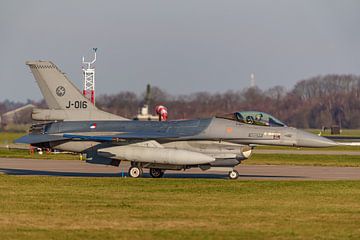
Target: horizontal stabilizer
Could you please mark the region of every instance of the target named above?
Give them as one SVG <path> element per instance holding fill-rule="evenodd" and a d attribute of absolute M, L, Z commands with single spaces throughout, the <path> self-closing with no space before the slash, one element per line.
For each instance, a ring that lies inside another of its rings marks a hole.
<path fill-rule="evenodd" d="M 56 135 L 35 134 L 29 134 L 15 140 L 14 142 L 16 143 L 31 144 L 35 144 L 47 142 L 54 141 L 68 140 L 62 136 Z"/>

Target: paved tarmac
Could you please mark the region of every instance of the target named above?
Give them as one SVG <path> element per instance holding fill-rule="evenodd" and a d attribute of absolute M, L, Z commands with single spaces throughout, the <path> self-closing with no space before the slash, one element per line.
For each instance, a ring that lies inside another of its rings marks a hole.
<path fill-rule="evenodd" d="M 48 160 L 20 159 L 0 158 L 0 174 L 17 175 L 37 175 L 52 176 L 75 177 L 119 177 L 126 176 L 130 164 L 126 162 L 121 163 L 119 167 L 89 164 L 83 161 L 71 160 Z M 257 179 L 272 180 L 360 180 L 360 168 L 350 167 L 324 167 L 302 166 L 268 165 L 240 165 L 236 167 L 240 174 L 239 180 Z M 227 179 L 227 174 L 223 172 L 205 171 L 198 169 L 190 169 L 186 171 L 167 171 L 164 176 L 167 178 L 202 178 Z M 148 170 L 144 169 L 144 177 L 149 178 Z"/>

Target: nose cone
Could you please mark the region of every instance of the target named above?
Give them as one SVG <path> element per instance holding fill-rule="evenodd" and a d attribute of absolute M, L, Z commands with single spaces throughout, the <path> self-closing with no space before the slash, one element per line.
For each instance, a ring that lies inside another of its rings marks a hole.
<path fill-rule="evenodd" d="M 310 133 L 304 131 L 298 130 L 297 135 L 297 146 L 302 147 L 312 147 L 316 148 L 325 147 L 331 147 L 339 145 L 335 142 L 329 139 Z"/>

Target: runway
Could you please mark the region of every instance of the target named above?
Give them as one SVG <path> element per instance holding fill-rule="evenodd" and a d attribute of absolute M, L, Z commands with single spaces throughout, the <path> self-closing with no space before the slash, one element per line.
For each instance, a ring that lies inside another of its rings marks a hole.
<path fill-rule="evenodd" d="M 126 177 L 129 164 L 128 162 L 121 163 L 119 167 L 100 165 L 89 164 L 83 161 L 71 160 L 46 160 L 22 159 L 0 158 L 0 174 L 15 175 L 32 175 L 74 177 Z M 240 174 L 239 180 L 259 179 L 274 180 L 360 180 L 360 168 L 350 167 L 324 167 L 302 166 L 268 165 L 240 165 L 235 168 Z M 227 174 L 223 172 L 205 171 L 198 169 L 190 169 L 186 171 L 166 171 L 164 178 L 200 178 L 223 179 L 227 179 Z M 150 178 L 148 170 L 144 169 L 144 177 Z"/>

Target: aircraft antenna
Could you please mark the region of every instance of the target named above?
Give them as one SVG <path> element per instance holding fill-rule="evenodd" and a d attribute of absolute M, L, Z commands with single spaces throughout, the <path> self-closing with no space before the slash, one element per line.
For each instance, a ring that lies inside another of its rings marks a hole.
<path fill-rule="evenodd" d="M 93 65 L 95 63 L 96 59 L 96 54 L 97 48 L 93 48 L 94 54 L 94 59 L 90 62 L 85 62 L 85 57 L 82 58 L 83 67 L 82 67 L 84 78 L 84 84 L 83 95 L 91 101 L 91 103 L 95 105 L 95 67 L 91 65 Z"/>

